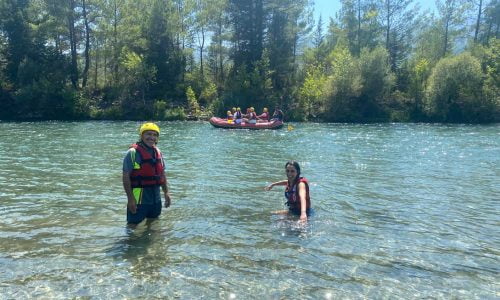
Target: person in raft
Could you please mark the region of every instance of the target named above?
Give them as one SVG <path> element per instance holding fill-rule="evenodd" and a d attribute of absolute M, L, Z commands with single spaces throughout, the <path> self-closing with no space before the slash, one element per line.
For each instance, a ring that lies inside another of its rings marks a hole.
<path fill-rule="evenodd" d="M 257 115 L 256 115 L 254 107 L 250 107 L 248 110 L 247 116 L 246 114 L 247 119 L 245 119 L 245 123 L 246 122 L 250 124 L 256 124 L 257 122 Z"/>
<path fill-rule="evenodd" d="M 233 123 L 233 115 L 229 109 L 227 112 L 227 122 L 229 123 Z"/>
<path fill-rule="evenodd" d="M 234 122 L 236 124 L 241 124 L 242 120 L 242 116 L 243 117 L 241 112 L 241 108 L 239 107 L 235 109 L 237 110 L 236 111 L 233 116 Z"/>
<path fill-rule="evenodd" d="M 157 218 L 161 213 L 162 207 L 160 191 L 160 186 L 163 191 L 164 197 L 164 205 L 167 209 L 172 201 L 168 189 L 168 184 L 165 172 L 165 164 L 161 152 L 156 146 L 159 139 L 160 129 L 155 123 L 147 122 L 142 125 L 139 130 L 140 141 L 131 145 L 125 156 L 123 163 L 123 186 L 128 200 L 127 207 L 127 224 L 138 224 L 147 218 Z"/>
<path fill-rule="evenodd" d="M 283 112 L 278 105 L 275 108 L 273 115 L 271 120 L 274 120 L 283 121 L 284 117 L 284 113 Z"/>
<path fill-rule="evenodd" d="M 263 113 L 257 116 L 257 120 L 260 122 L 269 122 L 269 115 L 268 110 L 265 106 L 265 108 L 263 108 Z"/>
<path fill-rule="evenodd" d="M 265 188 L 266 192 L 270 190 L 275 186 L 286 186 L 285 191 L 285 197 L 287 200 L 286 204 L 289 206 L 288 212 L 300 216 L 300 221 L 305 222 L 312 212 L 309 191 L 309 185 L 307 179 L 301 176 L 301 171 L 298 162 L 294 161 L 290 161 L 286 163 L 285 168 L 287 178 L 288 179 L 272 183 Z M 279 211 L 280 214 L 288 211 Z"/>

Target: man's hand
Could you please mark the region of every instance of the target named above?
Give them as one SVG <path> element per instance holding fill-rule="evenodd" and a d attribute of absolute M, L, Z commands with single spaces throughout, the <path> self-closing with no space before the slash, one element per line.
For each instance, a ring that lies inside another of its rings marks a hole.
<path fill-rule="evenodd" d="M 128 201 L 127 206 L 128 210 L 133 214 L 135 214 L 137 209 L 137 207 L 134 199 Z"/>
<path fill-rule="evenodd" d="M 169 194 L 168 192 L 164 192 L 165 201 L 164 204 L 165 208 L 168 208 L 169 207 L 171 203 L 171 199 Z"/>

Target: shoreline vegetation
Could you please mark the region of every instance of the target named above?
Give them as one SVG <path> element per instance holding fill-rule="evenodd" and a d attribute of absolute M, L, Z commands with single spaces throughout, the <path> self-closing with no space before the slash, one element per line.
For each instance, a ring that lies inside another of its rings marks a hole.
<path fill-rule="evenodd" d="M 487 124 L 500 122 L 500 0 L 465 1 L 436 0 L 436 12 L 421 11 L 414 0 L 375 1 L 365 0 L 341 0 L 341 9 L 333 20 L 312 20 L 312 1 L 304 0 L 178 0 L 174 1 L 126 0 L 121 1 L 69 0 L 57 6 L 51 1 L 34 1 L 0 0 L 0 121 L 61 120 L 207 120 L 212 116 L 223 116 L 232 107 L 254 107 L 258 113 L 265 107 L 271 110 L 278 104 L 285 113 L 285 121 L 303 121 L 349 123 L 406 122 Z"/>

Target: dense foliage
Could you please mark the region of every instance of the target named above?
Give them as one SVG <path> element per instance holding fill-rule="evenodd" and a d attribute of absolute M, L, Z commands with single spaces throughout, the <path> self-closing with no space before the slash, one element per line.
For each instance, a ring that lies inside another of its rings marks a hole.
<path fill-rule="evenodd" d="M 436 0 L 436 13 L 422 12 L 413 0 L 341 0 L 342 9 L 326 26 L 321 18 L 313 21 L 311 0 L 0 0 L 0 120 L 39 119 L 145 119 L 166 120 L 221 115 L 230 107 L 255 107 L 258 112 L 264 107 L 282 106 L 288 120 L 349 122 L 422 121 L 483 123 L 500 121 L 499 33 L 500 23 L 500 4 L 498 0 Z"/>

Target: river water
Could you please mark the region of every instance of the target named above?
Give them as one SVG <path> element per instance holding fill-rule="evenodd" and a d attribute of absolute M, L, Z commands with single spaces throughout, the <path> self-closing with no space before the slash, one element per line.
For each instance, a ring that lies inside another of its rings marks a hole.
<path fill-rule="evenodd" d="M 0 299 L 46 298 L 55 299 L 79 298 L 104 299 L 142 298 L 214 299 L 349 299 L 380 298 L 408 299 L 425 298 L 492 299 L 500 297 L 500 126 L 405 124 L 362 125 L 293 123 L 293 130 L 257 131 L 215 129 L 205 122 L 162 122 L 159 146 L 166 158 L 173 204 L 156 220 L 128 230 L 125 220 L 126 199 L 121 183 L 122 159 L 129 145 L 137 140 L 138 122 L 42 122 L 38 123 L 0 123 Z M 301 164 L 303 176 L 309 178 L 315 214 L 305 226 L 298 224 L 296 217 L 271 213 L 285 208 L 282 186 L 267 192 L 262 189 L 271 182 L 285 179 L 284 166 L 288 159 L 295 159 Z"/>

